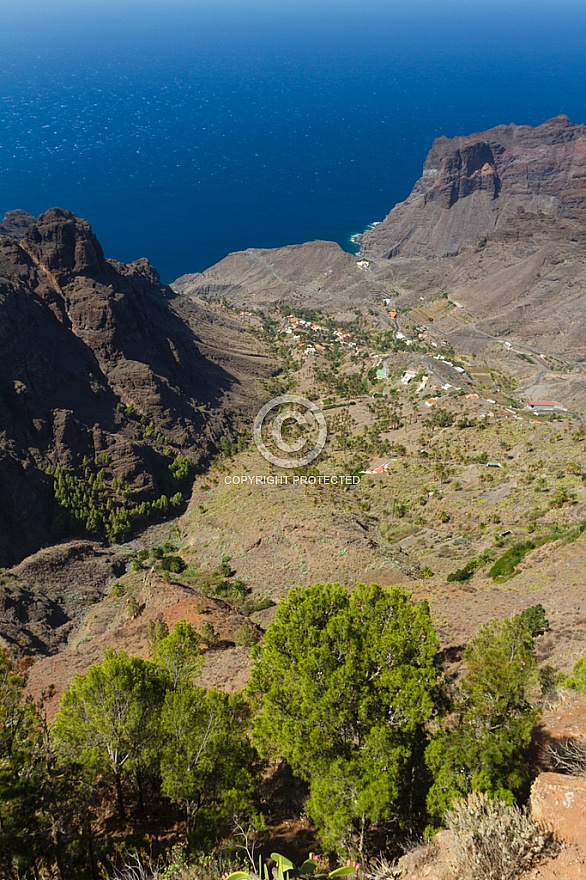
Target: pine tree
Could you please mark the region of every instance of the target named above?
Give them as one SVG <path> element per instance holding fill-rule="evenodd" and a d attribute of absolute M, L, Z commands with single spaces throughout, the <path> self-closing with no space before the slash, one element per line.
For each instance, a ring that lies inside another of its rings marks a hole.
<path fill-rule="evenodd" d="M 264 646 L 257 649 L 248 692 L 255 710 L 253 741 L 262 755 L 286 760 L 296 774 L 309 783 L 310 793 L 307 809 L 319 828 L 323 841 L 333 848 L 351 844 L 366 853 L 370 825 L 376 821 L 380 828 L 414 823 L 421 796 L 418 775 L 427 722 L 434 710 L 436 634 L 426 608 L 414 605 L 401 589 L 359 584 L 351 595 L 338 584 L 317 585 L 304 589 L 294 589 L 278 607 L 276 619 L 266 632 Z"/>
<path fill-rule="evenodd" d="M 91 779 L 100 772 L 111 780 L 115 789 L 120 819 L 126 819 L 124 783 L 129 778 L 137 784 L 140 794 L 145 776 L 157 763 L 160 744 L 159 716 L 164 697 L 164 685 L 153 664 L 138 657 L 130 657 L 124 652 L 107 650 L 101 663 L 91 667 L 84 676 L 77 675 L 62 696 L 59 710 L 53 725 L 53 733 L 62 755 L 79 762 Z"/>
<path fill-rule="evenodd" d="M 511 803 L 528 778 L 525 757 L 540 712 L 530 704 L 529 691 L 535 680 L 536 663 L 532 633 L 522 615 L 483 626 L 469 644 L 464 654 L 466 672 L 456 691 L 451 714 L 427 749 L 426 759 L 435 779 L 428 796 L 429 814 L 439 822 L 454 800 L 475 791 L 483 792 Z"/>
<path fill-rule="evenodd" d="M 161 722 L 165 743 L 161 759 L 162 792 L 174 803 L 182 805 L 185 811 L 186 833 L 190 834 L 199 817 L 202 833 L 208 837 L 235 813 L 245 810 L 252 794 L 254 754 L 247 736 L 247 708 L 241 697 L 228 695 L 215 690 L 205 690 L 185 683 L 175 690 L 167 692 L 161 716 Z"/>
<path fill-rule="evenodd" d="M 201 639 L 192 626 L 184 619 L 175 624 L 171 633 L 160 639 L 154 648 L 152 660 L 162 676 L 167 688 L 175 691 L 181 683 L 191 683 L 199 673 L 203 662 L 199 648 Z"/>

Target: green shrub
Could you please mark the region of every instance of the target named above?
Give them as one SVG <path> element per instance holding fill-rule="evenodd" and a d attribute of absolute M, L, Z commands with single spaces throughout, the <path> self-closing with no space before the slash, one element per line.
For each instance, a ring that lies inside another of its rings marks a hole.
<path fill-rule="evenodd" d="M 521 612 L 520 616 L 523 621 L 534 635 L 542 634 L 551 627 L 545 613 L 545 610 L 541 604 L 537 604 L 527 608 Z"/>
<path fill-rule="evenodd" d="M 461 568 L 447 575 L 447 582 L 458 582 L 462 583 L 470 579 L 480 564 L 477 559 L 472 559 Z"/>
<path fill-rule="evenodd" d="M 529 540 L 523 542 L 519 542 L 513 545 L 494 563 L 489 572 L 490 576 L 494 579 L 501 577 L 511 577 L 515 572 L 515 568 L 522 560 L 527 553 L 534 549 L 536 545 L 533 541 Z"/>
<path fill-rule="evenodd" d="M 249 589 L 243 581 L 239 579 L 232 580 L 222 579 L 216 586 L 214 591 L 217 596 L 224 598 L 233 604 L 237 604 L 243 600 L 247 596 Z"/>
<path fill-rule="evenodd" d="M 160 642 L 169 635 L 169 628 L 165 621 L 162 617 L 158 617 L 154 620 L 149 620 L 148 627 L 148 632 L 151 654 L 155 651 Z"/>
<path fill-rule="evenodd" d="M 534 688 L 537 664 L 532 633 L 519 615 L 502 621 L 495 620 L 481 628 L 468 644 L 464 653 L 465 673 L 455 686 L 449 713 L 427 747 L 426 762 L 433 776 L 433 782 L 427 796 L 428 815 L 434 821 L 442 821 L 456 799 L 479 791 L 512 804 L 528 782 L 527 750 L 531 742 L 534 728 L 540 717 L 530 698 Z"/>
<path fill-rule="evenodd" d="M 206 621 L 202 626 L 199 634 L 203 640 L 208 646 L 212 646 L 216 644 L 219 640 L 219 634 L 215 630 L 212 624 Z"/>
<path fill-rule="evenodd" d="M 251 598 L 247 599 L 239 605 L 239 609 L 243 615 L 249 616 L 257 612 L 262 611 L 275 606 L 276 603 L 268 597 L 261 597 L 257 599 Z"/>
<path fill-rule="evenodd" d="M 238 630 L 235 636 L 235 643 L 237 646 L 250 647 L 258 643 L 260 639 L 260 635 L 257 630 L 246 624 L 243 624 Z"/>
<path fill-rule="evenodd" d="M 223 556 L 220 566 L 218 567 L 217 574 L 223 578 L 229 578 L 233 576 L 234 572 L 230 564 L 230 556 Z"/>
<path fill-rule="evenodd" d="M 586 693 L 586 657 L 583 657 L 576 662 L 573 668 L 571 675 L 563 677 L 561 683 L 566 687 Z"/>
<path fill-rule="evenodd" d="M 161 570 L 176 573 L 180 573 L 187 567 L 186 564 L 180 556 L 172 555 L 161 557 Z"/>
<path fill-rule="evenodd" d="M 142 610 L 136 598 L 131 594 L 128 599 L 127 610 L 128 615 L 130 619 L 134 619 L 140 615 Z"/>

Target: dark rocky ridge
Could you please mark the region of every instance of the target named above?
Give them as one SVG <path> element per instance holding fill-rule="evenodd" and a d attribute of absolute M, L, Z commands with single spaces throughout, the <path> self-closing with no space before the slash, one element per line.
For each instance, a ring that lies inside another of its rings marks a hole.
<path fill-rule="evenodd" d="M 10 237 L 18 240 L 22 239 L 28 228 L 36 222 L 36 218 L 28 212 L 18 209 L 6 213 L 0 227 L 0 236 Z"/>
<path fill-rule="evenodd" d="M 563 114 L 537 126 L 501 125 L 481 133 L 452 138 L 442 137 L 436 139 L 425 161 L 422 175 L 406 201 L 395 206 L 382 223 L 364 233 L 361 240 L 365 258 L 422 257 L 426 258 L 454 255 L 480 237 L 489 235 L 512 219 L 520 206 L 529 212 L 586 223 L 586 131 L 583 125 L 573 125 Z"/>
<path fill-rule="evenodd" d="M 126 265 L 106 259 L 88 223 L 61 209 L 51 209 L 26 228 L 21 239 L 0 237 L 0 566 L 14 563 L 52 539 L 48 527 L 52 490 L 46 466 L 59 464 L 79 474 L 83 457 L 107 453 L 113 476 L 123 476 L 131 483 L 129 501 L 149 500 L 161 493 L 160 476 L 167 466 L 160 445 L 147 436 L 139 422 L 125 417 L 119 405 L 130 406 L 173 442 L 174 448 L 199 463 L 209 455 L 219 437 L 234 435 L 233 420 L 255 410 L 253 376 L 269 373 L 273 366 L 254 340 L 191 300 L 184 300 L 160 282 L 156 272 L 145 259 Z"/>

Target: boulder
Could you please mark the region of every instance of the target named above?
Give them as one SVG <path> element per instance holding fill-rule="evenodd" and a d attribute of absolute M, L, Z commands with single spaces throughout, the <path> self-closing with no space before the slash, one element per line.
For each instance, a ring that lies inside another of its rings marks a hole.
<path fill-rule="evenodd" d="M 532 817 L 539 823 L 553 832 L 557 839 L 570 844 L 576 844 L 582 852 L 586 854 L 586 779 L 550 772 L 546 772 L 539 775 L 532 787 L 530 800 Z"/>

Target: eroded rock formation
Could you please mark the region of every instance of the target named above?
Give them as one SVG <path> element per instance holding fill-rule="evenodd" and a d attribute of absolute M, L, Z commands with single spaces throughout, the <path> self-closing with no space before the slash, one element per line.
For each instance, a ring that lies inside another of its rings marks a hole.
<path fill-rule="evenodd" d="M 522 208 L 534 214 L 544 214 L 586 223 L 586 132 L 583 125 L 572 124 L 566 116 L 558 116 L 535 128 L 525 125 L 501 125 L 481 133 L 452 138 L 442 137 L 436 139 L 424 163 L 423 173 L 405 202 L 396 205 L 382 223 L 362 235 L 363 255 L 368 258 L 419 257 L 436 257 L 456 254 L 465 246 L 501 227 Z"/>
<path fill-rule="evenodd" d="M 12 564 L 52 539 L 49 527 L 53 491 L 47 467 L 60 465 L 81 476 L 83 458 L 106 458 L 113 477 L 128 482 L 128 502 L 153 499 L 165 490 L 161 480 L 169 464 L 155 435 L 165 436 L 174 453 L 187 454 L 196 464 L 209 456 L 217 439 L 230 434 L 233 417 L 255 406 L 251 377 L 268 369 L 256 340 L 247 343 L 240 328 L 231 327 L 229 318 L 219 321 L 202 306 L 181 297 L 162 285 L 155 270 L 145 259 L 126 265 L 107 259 L 87 222 L 62 209 L 52 209 L 27 226 L 22 237 L 0 237 L 0 565 Z M 233 339 L 237 331 L 240 342 L 237 351 Z"/>

